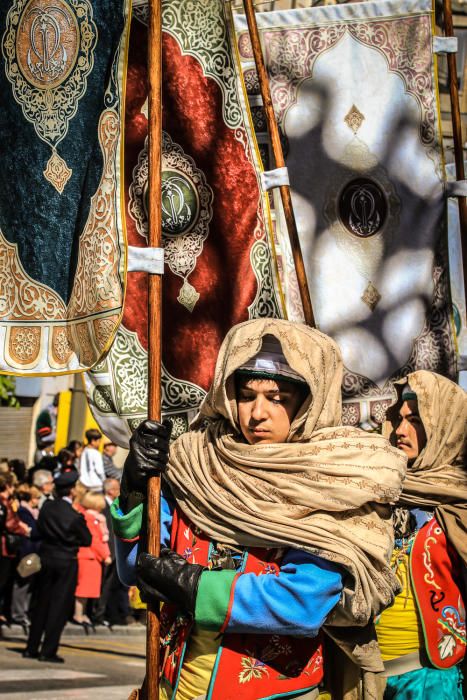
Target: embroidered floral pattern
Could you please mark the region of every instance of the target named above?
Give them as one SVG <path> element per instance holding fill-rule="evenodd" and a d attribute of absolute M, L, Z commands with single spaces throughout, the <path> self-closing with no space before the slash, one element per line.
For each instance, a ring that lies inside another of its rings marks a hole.
<path fill-rule="evenodd" d="M 239 674 L 239 682 L 243 684 L 251 681 L 255 679 L 257 680 L 269 675 L 269 673 L 264 663 L 250 656 L 241 658 L 241 665 L 243 670 Z"/>

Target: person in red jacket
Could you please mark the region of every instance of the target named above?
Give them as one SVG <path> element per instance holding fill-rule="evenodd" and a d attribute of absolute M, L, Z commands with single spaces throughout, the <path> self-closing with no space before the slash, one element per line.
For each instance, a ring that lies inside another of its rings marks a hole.
<path fill-rule="evenodd" d="M 13 574 L 13 567 L 17 553 L 22 537 L 29 536 L 30 532 L 30 527 L 21 521 L 17 513 L 14 511 L 11 500 L 14 493 L 16 477 L 10 472 L 0 475 L 0 625 L 7 622 L 3 607 L 3 600 L 5 592 Z"/>
<path fill-rule="evenodd" d="M 92 536 L 91 546 L 80 548 L 78 554 L 78 577 L 75 595 L 75 609 L 73 621 L 77 624 L 84 626 L 86 631 L 92 624 L 86 613 L 88 599 L 98 599 L 101 593 L 102 571 L 102 565 L 109 565 L 111 561 L 109 545 L 109 534 L 105 518 L 102 513 L 105 507 L 105 500 L 103 495 L 87 491 L 73 506 L 84 515 L 87 526 Z"/>

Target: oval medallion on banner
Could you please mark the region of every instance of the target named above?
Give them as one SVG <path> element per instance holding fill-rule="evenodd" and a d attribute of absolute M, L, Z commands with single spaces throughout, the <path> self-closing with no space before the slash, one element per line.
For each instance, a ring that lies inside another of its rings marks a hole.
<path fill-rule="evenodd" d="M 209 234 L 209 225 L 212 217 L 213 205 L 213 193 L 202 170 L 196 166 L 195 162 L 167 133 L 163 131 L 162 172 L 162 229 L 165 252 L 165 261 L 172 272 L 184 280 L 177 300 L 192 312 L 200 295 L 187 279 L 196 267 L 197 260 L 203 250 L 203 245 Z M 148 156 L 147 141 L 138 158 L 138 162 L 133 171 L 131 184 L 129 190 L 129 211 L 136 224 L 137 232 L 147 240 L 148 232 L 148 208 L 147 204 L 148 188 Z"/>
<path fill-rule="evenodd" d="M 17 55 L 18 65 L 24 78 L 33 85 L 39 88 L 52 88 L 61 84 L 68 76 L 74 67 L 77 59 L 79 49 L 80 35 L 77 19 L 68 5 L 62 0 L 57 0 L 51 5 L 50 0 L 30 0 L 22 15 L 18 26 L 17 41 Z"/>
<path fill-rule="evenodd" d="M 387 216 L 387 202 L 381 187 L 374 181 L 368 178 L 357 178 L 350 181 L 344 188 L 340 196 L 338 206 L 340 220 L 349 232 L 360 237 L 369 237 L 380 231 L 384 224 Z"/>

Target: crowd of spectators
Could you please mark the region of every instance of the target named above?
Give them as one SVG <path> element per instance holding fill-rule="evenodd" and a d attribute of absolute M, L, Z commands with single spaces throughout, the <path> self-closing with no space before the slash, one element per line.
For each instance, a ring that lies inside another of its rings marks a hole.
<path fill-rule="evenodd" d="M 57 497 L 56 485 L 60 482 L 60 475 L 73 472 L 78 480 L 73 491 L 72 505 L 75 510 L 82 514 L 92 538 L 90 545 L 79 547 L 77 556 L 78 564 L 77 583 L 74 594 L 74 604 L 68 615 L 69 622 L 81 626 L 87 634 L 98 625 L 125 625 L 137 621 L 129 604 L 129 590 L 119 581 L 116 568 L 114 543 L 111 528 L 110 505 L 119 494 L 121 470 L 112 461 L 117 447 L 112 443 L 104 445 L 104 457 L 99 449 L 102 436 L 98 431 L 86 431 L 86 447 L 76 439 L 55 455 L 51 449 L 37 451 L 38 462 L 28 470 L 23 460 L 13 459 L 0 465 L 0 625 L 20 624 L 28 632 L 35 606 L 40 605 L 37 592 L 41 566 L 41 544 L 44 539 L 39 515 L 45 503 Z M 56 526 L 60 532 L 61 522 Z"/>

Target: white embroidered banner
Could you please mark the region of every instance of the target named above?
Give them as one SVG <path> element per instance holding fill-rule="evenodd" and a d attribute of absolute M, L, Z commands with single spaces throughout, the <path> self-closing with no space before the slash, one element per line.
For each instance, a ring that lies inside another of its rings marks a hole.
<path fill-rule="evenodd" d="M 413 368 L 427 368 L 452 377 L 455 372 L 455 355 L 450 326 L 450 303 L 445 264 L 446 247 L 441 245 L 445 204 L 432 35 L 431 0 L 384 0 L 380 1 L 257 14 L 270 80 L 272 98 L 282 134 L 295 211 L 315 315 L 319 328 L 336 339 L 342 350 L 346 368 L 344 395 L 347 399 L 362 397 L 390 398 L 392 379 Z M 244 16 L 236 16 L 238 44 L 259 142 L 265 141 L 262 108 L 256 103 L 259 90 Z M 289 318 L 300 320 L 302 314 L 285 227 L 278 214 L 278 234 L 285 267 L 284 282 Z"/>

